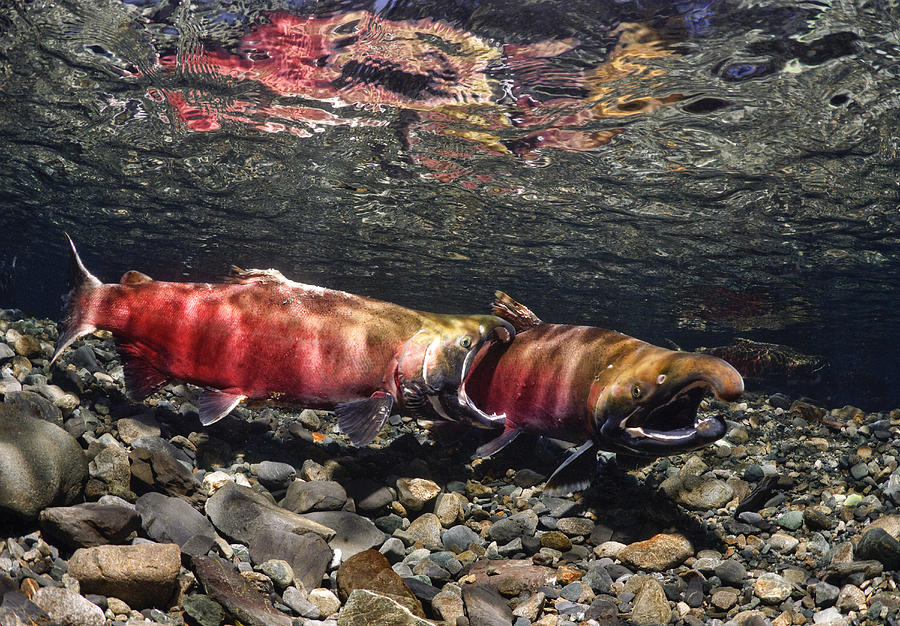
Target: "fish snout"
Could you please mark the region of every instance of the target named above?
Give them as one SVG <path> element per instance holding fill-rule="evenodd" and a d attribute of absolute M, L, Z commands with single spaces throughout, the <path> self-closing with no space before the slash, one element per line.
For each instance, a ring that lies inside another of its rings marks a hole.
<path fill-rule="evenodd" d="M 678 376 L 706 382 L 717 397 L 724 401 L 733 401 L 739 398 L 744 392 L 744 384 L 740 373 L 731 365 L 720 358 L 704 354 L 685 354 L 671 366 Z"/>

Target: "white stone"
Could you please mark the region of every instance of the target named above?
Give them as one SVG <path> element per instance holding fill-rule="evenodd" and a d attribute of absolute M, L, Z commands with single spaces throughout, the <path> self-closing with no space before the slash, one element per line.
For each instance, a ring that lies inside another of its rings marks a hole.
<path fill-rule="evenodd" d="M 223 471 L 215 471 L 214 472 L 210 472 L 205 475 L 202 482 L 202 488 L 208 495 L 212 495 L 216 491 L 227 483 L 233 483 L 234 479 Z"/>
<path fill-rule="evenodd" d="M 337 612 L 340 608 L 340 601 L 331 590 L 323 588 L 315 588 L 309 592 L 307 600 L 319 609 L 323 617 L 328 617 Z"/>

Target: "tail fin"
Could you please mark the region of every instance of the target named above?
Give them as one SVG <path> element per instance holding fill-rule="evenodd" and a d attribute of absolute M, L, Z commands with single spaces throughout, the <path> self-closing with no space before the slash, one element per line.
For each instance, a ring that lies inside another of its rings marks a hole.
<path fill-rule="evenodd" d="M 83 297 L 87 292 L 102 285 L 101 281 L 89 272 L 82 263 L 71 237 L 66 233 L 65 235 L 70 248 L 70 258 L 68 274 L 68 279 L 71 289 L 65 298 L 65 312 L 66 316 L 63 322 L 63 330 L 58 339 L 55 351 L 50 363 L 51 366 L 65 349 L 79 338 L 96 330 L 95 326 L 89 321 L 84 318 L 86 313 L 83 309 L 85 301 Z"/>

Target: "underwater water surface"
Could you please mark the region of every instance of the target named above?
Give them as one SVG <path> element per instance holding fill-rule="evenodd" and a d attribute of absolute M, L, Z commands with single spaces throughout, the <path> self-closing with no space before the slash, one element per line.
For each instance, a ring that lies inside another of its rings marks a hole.
<path fill-rule="evenodd" d="M 1 1 L 0 5 L 0 305 L 56 319 L 67 284 L 63 230 L 71 234 L 90 270 L 109 283 L 131 268 L 165 280 L 216 280 L 232 265 L 277 268 L 290 278 L 436 311 L 488 312 L 495 289 L 507 291 L 548 321 L 599 325 L 685 349 L 728 345 L 741 338 L 786 345 L 815 358 L 816 367 L 775 371 L 769 387 L 873 410 L 900 407 L 900 155 L 900 4 L 880 1 L 538 1 L 374 2 L 113 0 Z"/>

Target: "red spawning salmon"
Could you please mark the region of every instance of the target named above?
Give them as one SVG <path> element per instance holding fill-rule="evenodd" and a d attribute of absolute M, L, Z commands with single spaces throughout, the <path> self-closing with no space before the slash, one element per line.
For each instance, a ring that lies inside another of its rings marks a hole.
<path fill-rule="evenodd" d="M 743 381 L 739 373 L 725 361 L 710 355 L 672 351 L 614 331 L 595 327 L 544 323 L 523 305 L 501 292 L 497 292 L 493 312 L 513 324 L 518 332 L 511 343 L 483 348 L 468 376 L 468 395 L 481 409 L 506 416 L 501 436 L 478 449 L 480 457 L 498 452 L 524 430 L 582 445 L 551 475 L 544 493 L 564 493 L 587 488 L 595 471 L 597 449 L 649 458 L 677 454 L 706 445 L 725 435 L 727 425 L 720 416 L 698 418 L 697 411 L 702 398 L 709 390 L 722 400 L 736 400 L 744 391 Z"/>
<path fill-rule="evenodd" d="M 465 382 L 477 352 L 488 343 L 510 341 L 515 332 L 511 323 L 492 315 L 448 315 L 423 312 L 348 293 L 290 281 L 275 270 L 233 270 L 225 284 L 160 282 L 133 270 L 126 273 L 119 284 L 104 284 L 86 270 L 69 236 L 71 262 L 67 316 L 51 364 L 75 340 L 100 328 L 112 332 L 121 355 L 127 391 L 132 399 L 141 400 L 174 378 L 206 388 L 198 400 L 199 417 L 205 426 L 222 418 L 243 400 L 292 406 L 334 409 L 341 429 L 357 447 L 371 442 L 395 407 L 401 411 L 439 418 L 434 407 L 448 403 L 455 419 L 489 427 L 504 418 L 482 412 L 466 395 Z"/>

